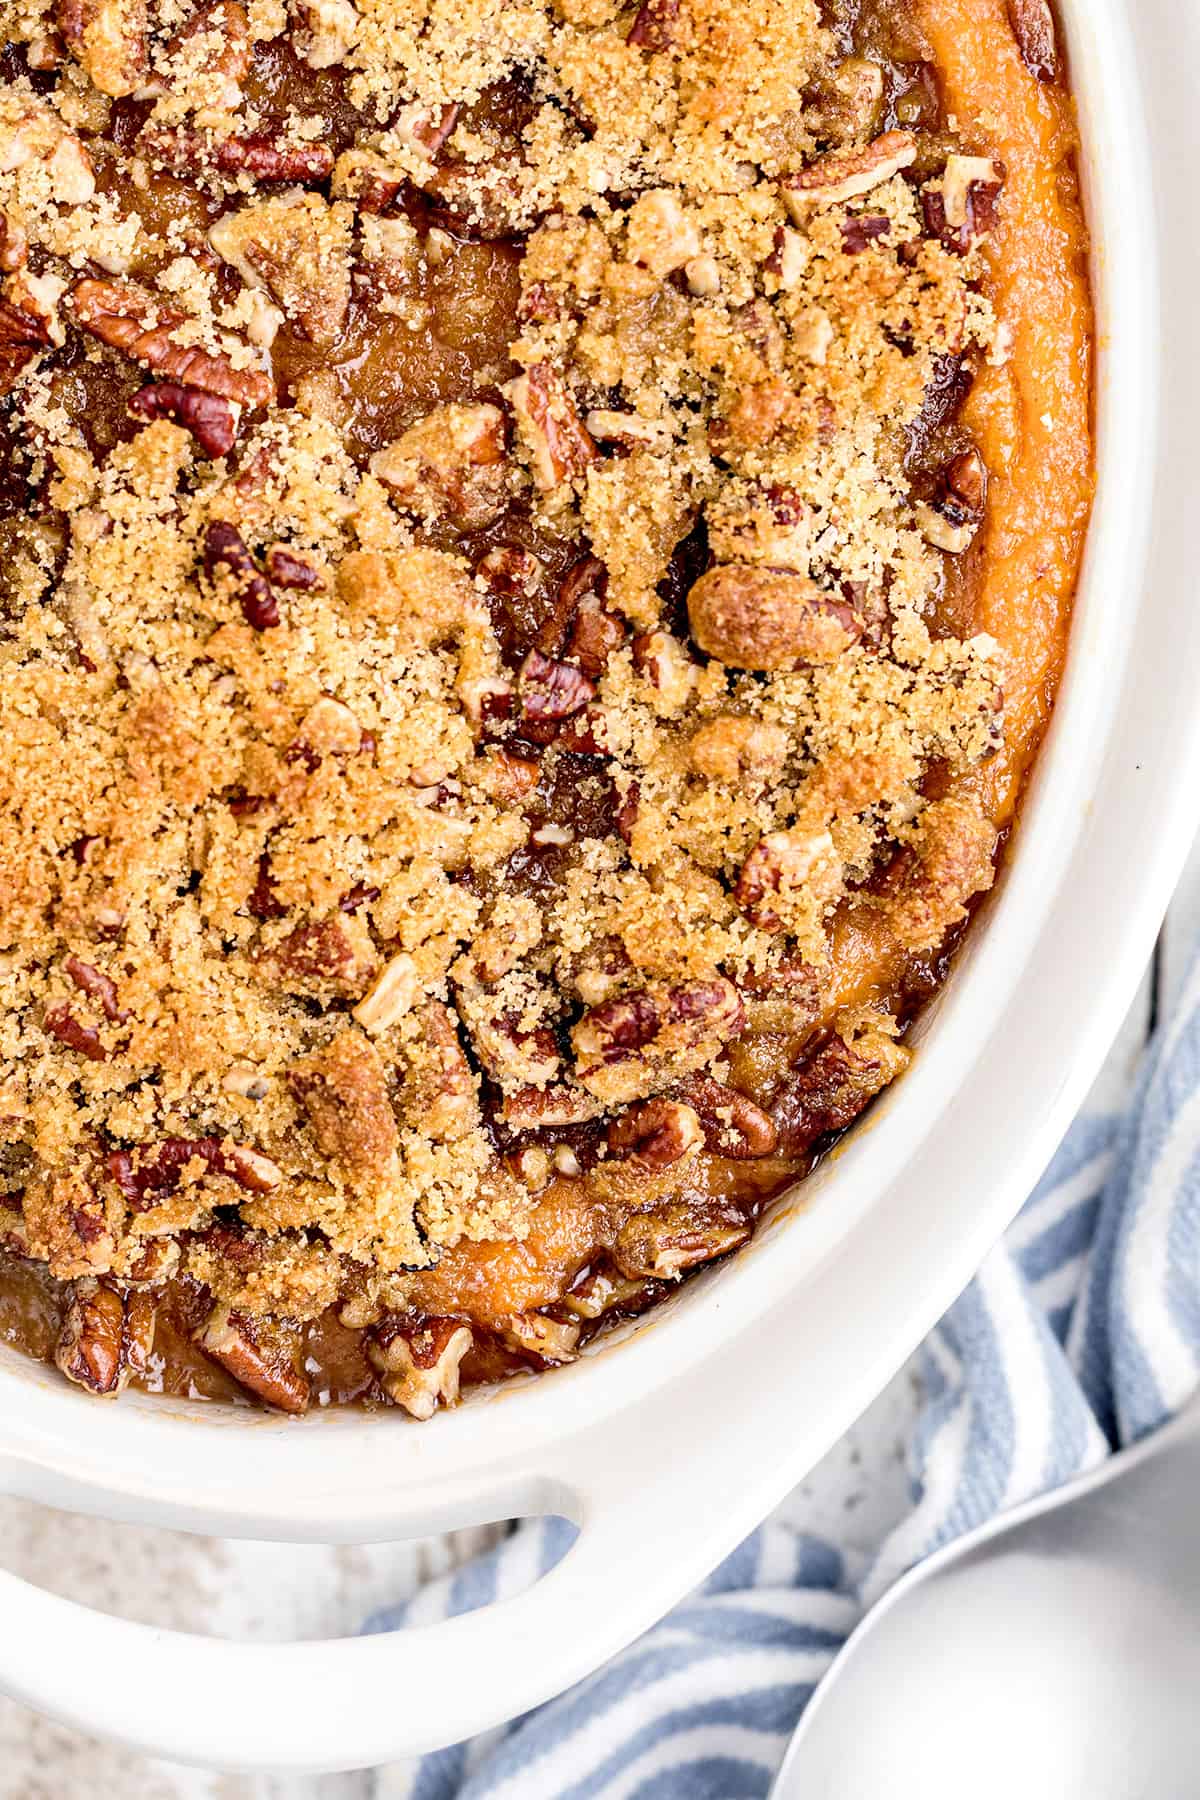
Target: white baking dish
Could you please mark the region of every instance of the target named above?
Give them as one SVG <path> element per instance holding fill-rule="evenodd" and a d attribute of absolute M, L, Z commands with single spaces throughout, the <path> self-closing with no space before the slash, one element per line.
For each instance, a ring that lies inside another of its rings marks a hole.
<path fill-rule="evenodd" d="M 847 1427 L 964 1284 L 1039 1172 L 1092 1076 L 1133 990 L 1200 811 L 1200 611 L 1192 579 L 1200 368 L 1192 309 L 1200 278 L 1190 173 L 1197 167 L 1200 8 L 1156 0 L 1061 0 L 1083 126 L 1100 320 L 1099 489 L 1066 686 L 999 894 L 923 1030 L 916 1065 L 847 1145 L 745 1251 L 632 1334 L 552 1376 L 483 1396 L 423 1427 L 349 1413 L 290 1422 L 240 1411 L 174 1406 L 130 1397 L 104 1408 L 14 1354 L 0 1360 L 0 1486 L 55 1506 L 203 1532 L 340 1543 L 422 1534 L 515 1514 L 555 1510 L 580 1522 L 580 1539 L 561 1565 L 525 1593 L 460 1620 L 393 1636 L 263 1647 L 161 1632 L 94 1613 L 0 1574 L 0 1685 L 33 1707 L 170 1757 L 240 1767 L 351 1768 L 451 1742 L 536 1704 L 585 1674 L 656 1619 L 720 1558 Z"/>

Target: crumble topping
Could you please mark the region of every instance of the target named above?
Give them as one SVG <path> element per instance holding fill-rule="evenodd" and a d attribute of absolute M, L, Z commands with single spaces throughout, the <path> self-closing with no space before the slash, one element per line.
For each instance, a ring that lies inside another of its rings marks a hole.
<path fill-rule="evenodd" d="M 812 0 L 467 0 L 308 1 L 16 0 L 0 25 L 0 373 L 14 501 L 1 509 L 0 1111 L 27 1248 L 62 1276 L 141 1278 L 152 1248 L 235 1312 L 313 1317 L 350 1289 L 404 1305 L 407 1279 L 465 1241 L 527 1239 L 546 1179 L 581 1175 L 577 1151 L 545 1131 L 584 1127 L 596 1192 L 623 1193 L 620 1159 L 640 1155 L 642 1190 L 668 1199 L 698 1155 L 765 1138 L 758 1107 L 699 1095 L 802 970 L 804 997 L 766 1028 L 794 1046 L 822 1016 L 837 920 L 870 917 L 908 954 L 936 950 L 991 881 L 996 832 L 970 798 L 943 789 L 1001 741 L 1004 668 L 990 639 L 949 635 L 937 620 L 947 556 L 968 552 L 987 478 L 957 443 L 931 468 L 962 372 L 997 342 L 979 276 L 1004 171 L 940 133 L 889 119 L 878 65 L 845 55 Z M 834 1018 L 838 1091 L 873 1092 L 904 1060 L 885 1007 Z M 671 1227 L 625 1262 L 649 1279 L 701 1261 Z M 703 1242 L 728 1248 L 742 1227 L 715 1215 Z M 246 1326 L 236 1355 L 268 1355 Z"/>

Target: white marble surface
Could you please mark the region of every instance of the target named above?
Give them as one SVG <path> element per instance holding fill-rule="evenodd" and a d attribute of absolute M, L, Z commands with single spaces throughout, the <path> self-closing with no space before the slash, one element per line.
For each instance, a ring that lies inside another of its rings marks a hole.
<path fill-rule="evenodd" d="M 52 1589 L 139 1620 L 226 1635 L 275 1640 L 353 1632 L 368 1612 L 401 1598 L 422 1580 L 483 1547 L 486 1531 L 415 1544 L 343 1549 L 230 1543 L 80 1519 L 17 1500 L 0 1498 L 0 1558 L 5 1566 Z M 206 1774 L 151 1761 L 79 1736 L 0 1698 L 0 1800 L 369 1800 L 369 1776 L 348 1775 L 316 1779 L 251 1778 Z M 902 1514 L 906 1499 L 904 1447 L 917 1402 L 915 1376 L 903 1371 L 802 1486 L 815 1529 L 869 1546 Z M 1157 1009 L 1167 1010 L 1200 923 L 1200 853 L 1194 854 L 1163 933 L 1154 969 L 1148 972 L 1103 1077 L 1105 1099 L 1125 1077 Z"/>

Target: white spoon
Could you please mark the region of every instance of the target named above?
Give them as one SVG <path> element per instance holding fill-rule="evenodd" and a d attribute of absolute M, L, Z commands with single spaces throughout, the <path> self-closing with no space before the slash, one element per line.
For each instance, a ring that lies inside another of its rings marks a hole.
<path fill-rule="evenodd" d="M 1097 1470 L 972 1532 L 904 1576 L 853 1633 L 804 1714 L 772 1790 L 772 1800 L 1200 1800 L 1200 1404 L 1194 1402 L 1174 1422 Z"/>

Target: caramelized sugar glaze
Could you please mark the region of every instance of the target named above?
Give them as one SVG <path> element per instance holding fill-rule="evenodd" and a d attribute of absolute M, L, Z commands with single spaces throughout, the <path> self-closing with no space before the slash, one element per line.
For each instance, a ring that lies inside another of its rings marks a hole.
<path fill-rule="evenodd" d="M 905 1027 L 936 986 L 997 861 L 1055 696 L 1091 493 L 1089 303 L 1070 96 L 1046 0 L 643 0 L 456 9 L 386 0 L 18 0 L 1 26 L 0 633 L 5 752 L 0 774 L 0 1335 L 98 1395 L 129 1386 L 302 1409 L 360 1399 L 426 1416 L 468 1384 L 554 1363 L 747 1239 L 759 1214 L 906 1065 Z"/>

